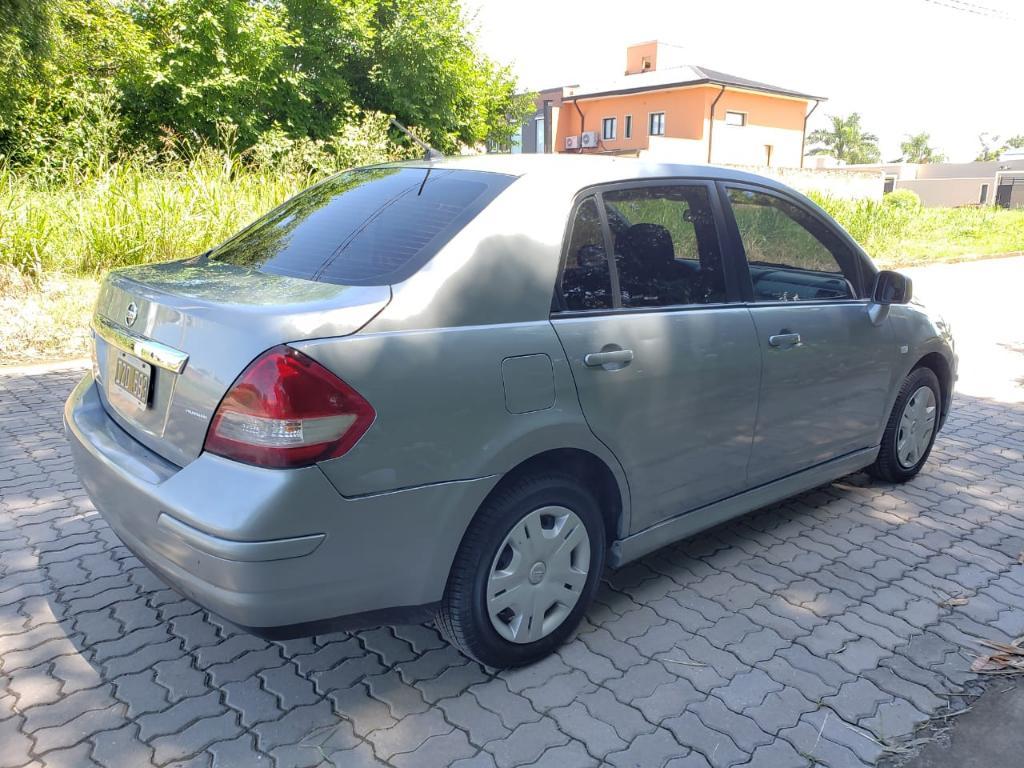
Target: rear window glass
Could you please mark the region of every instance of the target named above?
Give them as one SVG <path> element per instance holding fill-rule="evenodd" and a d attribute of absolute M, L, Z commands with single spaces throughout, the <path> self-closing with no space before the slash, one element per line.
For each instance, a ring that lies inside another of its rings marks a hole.
<path fill-rule="evenodd" d="M 513 176 L 468 170 L 382 167 L 349 171 L 324 181 L 296 195 L 216 249 L 210 259 L 274 274 L 345 285 L 378 285 L 399 282 L 414 274 L 478 213 L 514 180 Z"/>

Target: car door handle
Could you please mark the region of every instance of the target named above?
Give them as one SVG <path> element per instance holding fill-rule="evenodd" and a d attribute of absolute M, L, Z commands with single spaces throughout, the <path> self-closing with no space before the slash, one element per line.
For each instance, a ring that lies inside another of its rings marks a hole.
<path fill-rule="evenodd" d="M 598 367 L 610 364 L 628 364 L 633 360 L 634 354 L 632 350 L 628 349 L 613 350 L 587 354 L 584 358 L 585 365 L 589 367 Z"/>
<path fill-rule="evenodd" d="M 800 334 L 793 332 L 785 332 L 775 335 L 769 336 L 768 341 L 771 346 L 776 347 L 785 347 L 800 346 L 802 343 Z"/>

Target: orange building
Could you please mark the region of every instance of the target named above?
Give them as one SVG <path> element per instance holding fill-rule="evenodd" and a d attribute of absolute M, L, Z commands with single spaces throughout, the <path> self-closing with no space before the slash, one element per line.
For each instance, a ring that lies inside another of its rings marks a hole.
<path fill-rule="evenodd" d="M 614 81 L 590 86 L 572 86 L 562 89 L 561 102 L 550 119 L 550 149 L 560 152 L 638 154 L 673 162 L 798 167 L 802 165 L 807 119 L 823 98 L 699 67 L 677 63 L 680 49 L 654 41 L 628 47 L 625 76 Z"/>

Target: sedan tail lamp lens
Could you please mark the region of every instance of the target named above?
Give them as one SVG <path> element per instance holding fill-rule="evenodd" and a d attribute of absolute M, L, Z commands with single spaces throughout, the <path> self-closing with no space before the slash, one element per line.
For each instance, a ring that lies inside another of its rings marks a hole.
<path fill-rule="evenodd" d="M 375 418 L 375 411 L 363 397 L 327 369 L 299 351 L 286 346 L 279 346 L 267 351 L 246 368 L 221 402 L 212 420 L 203 450 L 231 459 L 264 467 L 287 468 L 306 466 L 345 454 L 365 433 Z"/>

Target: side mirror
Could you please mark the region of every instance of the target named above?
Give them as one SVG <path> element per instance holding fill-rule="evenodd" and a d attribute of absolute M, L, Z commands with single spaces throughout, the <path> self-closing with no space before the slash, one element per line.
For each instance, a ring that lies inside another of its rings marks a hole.
<path fill-rule="evenodd" d="M 912 297 L 912 280 L 903 274 L 893 271 L 884 270 L 877 274 L 872 293 L 872 301 L 877 304 L 885 306 L 893 304 L 908 304 Z"/>

